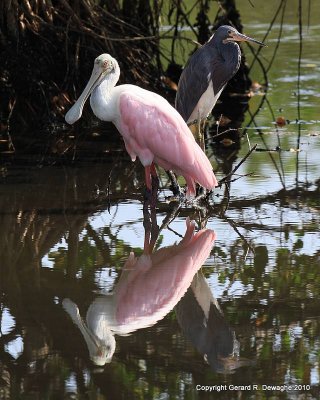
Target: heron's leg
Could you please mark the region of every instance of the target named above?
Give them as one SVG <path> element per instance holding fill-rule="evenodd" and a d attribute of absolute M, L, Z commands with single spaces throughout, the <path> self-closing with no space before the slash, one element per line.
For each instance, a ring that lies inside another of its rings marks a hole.
<path fill-rule="evenodd" d="M 196 128 L 197 138 L 197 142 L 205 154 L 205 148 L 204 133 L 205 119 L 204 122 L 201 120 L 200 113 L 198 113 L 198 118 L 196 122 L 197 123 Z M 202 195 L 205 191 L 205 189 L 197 184 L 196 187 L 196 196 Z"/>
<path fill-rule="evenodd" d="M 205 148 L 204 133 L 204 124 L 202 124 L 202 119 L 201 121 L 200 113 L 198 113 L 197 126 L 197 135 L 198 139 L 197 141 L 199 145 L 203 151 L 204 152 L 205 152 Z"/>
<path fill-rule="evenodd" d="M 183 193 L 178 183 L 177 178 L 173 171 L 169 170 L 166 171 L 166 172 L 168 176 L 171 183 L 170 188 L 170 189 L 175 197 L 176 196 L 180 197 Z"/>
<path fill-rule="evenodd" d="M 202 134 L 202 148 L 205 153 L 205 139 L 206 129 L 207 119 L 203 119 L 202 122 L 202 128 L 201 126 Z"/>

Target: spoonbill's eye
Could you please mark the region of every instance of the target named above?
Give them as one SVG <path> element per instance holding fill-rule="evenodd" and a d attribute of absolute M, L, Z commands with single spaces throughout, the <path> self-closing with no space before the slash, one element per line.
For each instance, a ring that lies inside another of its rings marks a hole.
<path fill-rule="evenodd" d="M 110 60 L 106 60 L 102 62 L 102 67 L 105 69 L 110 69 L 111 71 L 112 67 L 112 62 Z"/>

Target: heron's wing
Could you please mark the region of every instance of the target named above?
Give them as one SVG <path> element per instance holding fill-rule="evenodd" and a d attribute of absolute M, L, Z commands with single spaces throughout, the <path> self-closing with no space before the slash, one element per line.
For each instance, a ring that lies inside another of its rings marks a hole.
<path fill-rule="evenodd" d="M 216 49 L 212 53 L 210 64 L 211 64 L 211 78 L 215 95 L 221 91 L 228 82 L 235 74 L 239 68 L 241 60 L 241 53 L 239 47 L 236 43 L 229 43 L 228 45 L 224 45 L 220 51 L 219 55 Z M 210 47 L 212 43 L 208 42 L 206 46 Z"/>
<path fill-rule="evenodd" d="M 178 112 L 164 99 L 160 96 L 148 91 L 142 89 L 138 90 L 135 86 L 135 91 L 123 92 L 120 96 L 119 104 L 121 117 L 121 121 L 118 127 L 120 132 L 124 138 L 127 150 L 132 157 L 138 156 L 144 166 L 150 165 L 153 161 L 165 169 L 171 169 L 182 175 L 187 179 L 189 177 L 193 179 L 201 185 L 207 188 L 216 186 L 216 180 L 212 171 L 212 167 L 208 159 L 196 142 L 192 134 Z"/>
<path fill-rule="evenodd" d="M 181 75 L 178 86 L 175 103 L 175 107 L 185 121 L 189 121 L 188 120 L 202 95 L 206 90 L 208 86 L 208 76 L 210 73 L 210 64 L 204 60 L 206 60 L 205 46 L 197 50 L 189 59 Z"/>
<path fill-rule="evenodd" d="M 217 96 L 231 77 L 229 69 L 224 60 L 214 47 L 209 42 L 199 49 L 192 55 L 183 71 L 179 81 L 177 94 L 176 97 L 176 108 L 186 122 L 188 120 L 203 94 L 208 88 L 210 81 L 212 81 L 214 96 Z"/>

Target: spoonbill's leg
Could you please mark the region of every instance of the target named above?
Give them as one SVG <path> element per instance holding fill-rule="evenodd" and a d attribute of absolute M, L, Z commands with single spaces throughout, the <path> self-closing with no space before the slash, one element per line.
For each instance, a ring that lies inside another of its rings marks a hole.
<path fill-rule="evenodd" d="M 146 188 L 144 205 L 144 209 L 148 207 L 149 203 L 150 204 L 150 208 L 155 208 L 157 199 L 157 193 L 159 185 L 159 180 L 154 163 L 153 162 L 150 166 L 146 166 L 145 169 L 145 174 Z"/>
<path fill-rule="evenodd" d="M 150 166 L 145 166 L 145 179 L 146 187 L 144 197 L 144 202 L 143 207 L 144 211 L 147 211 L 148 207 L 149 203 L 150 205 L 150 200 L 152 191 L 152 187 L 151 176 Z"/>
<path fill-rule="evenodd" d="M 153 249 L 159 236 L 160 229 L 159 228 L 158 223 L 157 225 L 156 211 L 155 209 L 151 209 L 151 232 L 150 247 L 152 252 L 153 250 Z"/>
<path fill-rule="evenodd" d="M 150 202 L 151 209 L 155 209 L 156 204 L 157 200 L 157 195 L 159 187 L 159 180 L 155 166 L 155 165 L 153 162 L 150 167 L 151 177 L 152 191 L 151 204 Z"/>
<path fill-rule="evenodd" d="M 151 223 L 149 217 L 149 211 L 146 209 L 144 209 L 144 221 L 143 223 L 145 231 L 144 242 L 144 248 L 143 253 L 146 254 L 150 254 L 150 246 L 151 228 Z"/>
<path fill-rule="evenodd" d="M 145 169 L 145 177 L 146 187 L 151 193 L 152 188 L 151 175 L 151 166 L 146 166 Z"/>

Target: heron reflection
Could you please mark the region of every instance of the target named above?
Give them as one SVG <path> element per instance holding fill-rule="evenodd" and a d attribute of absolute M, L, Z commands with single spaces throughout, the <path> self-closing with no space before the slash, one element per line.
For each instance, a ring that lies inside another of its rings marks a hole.
<path fill-rule="evenodd" d="M 86 323 L 81 317 L 77 305 L 69 299 L 63 299 L 63 307 L 80 330 L 86 342 L 89 351 L 90 357 L 94 364 L 101 366 L 111 361 L 116 347 L 115 335 L 126 335 L 143 328 L 150 327 L 163 318 L 173 309 L 186 292 L 192 281 L 195 274 L 203 264 L 209 255 L 216 237 L 215 233 L 209 229 L 205 229 L 195 232 L 195 223 L 187 218 L 185 235 L 179 243 L 153 251 L 157 235 L 154 231 L 154 224 L 150 225 L 145 220 L 145 237 L 143 253 L 140 257 L 136 257 L 134 253 L 130 253 L 129 258 L 125 263 L 119 280 L 114 288 L 113 293 L 98 296 L 89 307 L 86 316 Z"/>
<path fill-rule="evenodd" d="M 175 308 L 178 322 L 184 334 L 192 343 L 199 353 L 201 353 L 206 361 L 214 371 L 222 373 L 231 373 L 236 369 L 245 365 L 251 364 L 251 361 L 243 358 L 239 358 L 239 343 L 236 339 L 234 330 L 229 325 L 201 270 L 195 275 L 190 286 L 185 294 Z"/>

